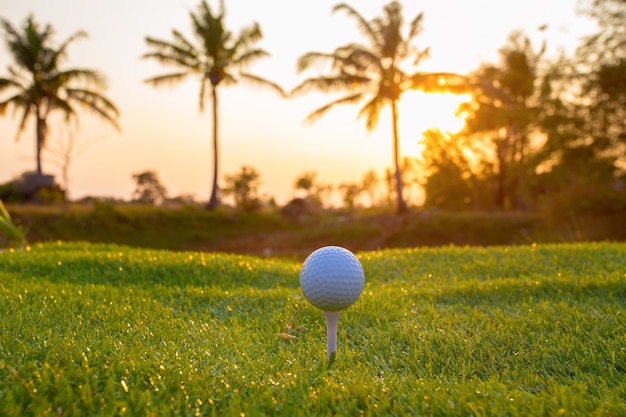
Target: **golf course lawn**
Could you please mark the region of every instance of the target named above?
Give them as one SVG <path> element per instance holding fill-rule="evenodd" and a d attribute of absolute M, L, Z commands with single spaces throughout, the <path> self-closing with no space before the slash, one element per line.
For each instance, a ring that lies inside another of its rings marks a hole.
<path fill-rule="evenodd" d="M 322 313 L 306 301 L 299 288 L 299 261 L 213 253 L 148 250 L 115 245 L 59 242 L 0 252 L 0 416 L 159 416 L 362 415 L 497 416 L 626 416 L 626 243 L 589 243 L 515 246 L 415 248 L 356 253 L 365 270 L 365 288 L 359 300 L 341 314 L 335 362 L 326 360 L 326 332 Z"/>

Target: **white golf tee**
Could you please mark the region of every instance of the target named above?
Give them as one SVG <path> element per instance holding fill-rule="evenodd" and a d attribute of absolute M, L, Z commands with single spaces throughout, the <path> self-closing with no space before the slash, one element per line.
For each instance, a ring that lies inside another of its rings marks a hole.
<path fill-rule="evenodd" d="M 326 323 L 327 331 L 327 356 L 330 360 L 331 355 L 336 352 L 337 344 L 337 333 L 338 321 L 342 311 L 323 311 Z"/>

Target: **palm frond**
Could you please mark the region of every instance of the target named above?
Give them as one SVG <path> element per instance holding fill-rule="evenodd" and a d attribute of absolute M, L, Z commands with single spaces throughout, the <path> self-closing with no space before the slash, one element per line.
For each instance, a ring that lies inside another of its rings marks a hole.
<path fill-rule="evenodd" d="M 256 21 L 252 24 L 242 29 L 230 49 L 234 51 L 246 50 L 253 44 L 262 39 L 262 33 L 259 25 Z"/>
<path fill-rule="evenodd" d="M 297 72 L 300 73 L 306 70 L 315 64 L 319 64 L 323 65 L 327 62 L 332 62 L 336 59 L 335 55 L 330 53 L 314 52 L 308 52 L 298 58 L 296 68 L 297 66 Z"/>
<path fill-rule="evenodd" d="M 309 114 L 305 119 L 305 123 L 311 124 L 312 123 L 322 116 L 329 110 L 333 107 L 337 105 L 344 104 L 349 104 L 357 102 L 362 99 L 362 93 L 359 93 L 341 98 L 333 101 L 317 109 Z"/>
<path fill-rule="evenodd" d="M 367 20 L 359 13 L 353 8 L 345 3 L 342 3 L 335 6 L 332 10 L 333 14 L 339 11 L 344 11 L 347 15 L 355 19 L 357 23 L 358 29 L 366 36 L 373 46 L 378 47 L 380 46 L 382 42 L 379 34 L 375 31 Z"/>
<path fill-rule="evenodd" d="M 66 57 L 66 52 L 68 45 L 77 40 L 89 37 L 85 31 L 78 31 L 73 34 L 62 43 L 53 53 L 50 59 L 50 65 L 55 68 L 58 64 L 59 60 Z"/>
<path fill-rule="evenodd" d="M 468 93 L 472 90 L 466 77 L 455 73 L 439 72 L 429 73 L 417 72 L 409 76 L 408 83 L 406 89 L 420 90 L 426 92 L 448 92 L 456 94 Z"/>
<path fill-rule="evenodd" d="M 24 84 L 28 82 L 27 77 L 23 71 L 20 71 L 20 69 L 15 67 L 11 65 L 10 64 L 7 68 L 7 69 L 9 73 L 13 78 L 12 79 L 13 81 L 18 83 L 23 86 Z"/>
<path fill-rule="evenodd" d="M 25 25 L 24 34 L 21 33 L 16 30 L 9 21 L 2 19 L 2 24 L 4 28 L 6 45 L 13 58 L 18 66 L 28 69 L 34 68 L 35 54 L 33 50 L 35 48 L 29 48 L 29 38 L 36 42 L 37 36 L 31 33 L 30 35 L 26 32 L 33 27 L 28 20 Z M 38 45 L 33 45 L 38 49 Z"/>
<path fill-rule="evenodd" d="M 9 88 L 17 88 L 22 90 L 25 88 L 20 83 L 14 80 L 9 79 L 5 78 L 0 78 L 0 92 L 1 92 Z"/>
<path fill-rule="evenodd" d="M 49 82 L 58 87 L 61 87 L 69 84 L 73 82 L 78 82 L 104 89 L 106 88 L 107 81 L 105 76 L 101 73 L 95 70 L 78 68 L 74 68 L 69 70 L 59 72 L 50 78 Z"/>
<path fill-rule="evenodd" d="M 52 103 L 51 101 L 49 111 L 53 109 L 58 109 L 62 110 L 65 114 L 65 120 L 68 121 L 74 117 L 76 113 L 70 103 L 66 100 L 58 98 Z M 68 98 L 72 98 L 69 95 Z"/>
<path fill-rule="evenodd" d="M 198 13 L 190 13 L 192 24 L 193 33 L 202 46 L 203 54 L 208 57 L 210 57 L 214 60 L 219 60 L 224 48 L 230 41 L 232 35 L 224 26 L 223 15 L 214 15 L 209 6 L 204 0 L 198 9 Z"/>
<path fill-rule="evenodd" d="M 334 53 L 335 61 L 333 64 L 333 68 L 352 68 L 358 71 L 369 71 L 373 70 L 381 74 L 385 70 L 380 58 L 373 52 L 357 44 L 350 44 L 337 48 Z"/>
<path fill-rule="evenodd" d="M 187 42 L 184 38 L 180 39 L 176 39 L 180 44 L 175 44 L 168 41 L 147 37 L 146 36 L 145 41 L 153 50 L 141 56 L 142 59 L 156 59 L 159 63 L 167 65 L 172 65 L 188 67 L 193 67 L 198 65 L 199 61 L 199 55 L 196 49 Z"/>
<path fill-rule="evenodd" d="M 176 67 L 183 68 L 194 71 L 199 71 L 201 67 L 199 60 L 195 59 L 191 60 L 184 56 L 169 55 L 169 54 L 158 52 L 145 53 L 147 54 L 142 55 L 141 59 L 153 59 L 159 63 L 163 65 Z"/>
<path fill-rule="evenodd" d="M 238 83 L 238 79 L 230 73 L 228 72 L 224 72 L 223 71 L 221 80 L 220 85 L 231 86 L 231 85 L 235 85 Z"/>
<path fill-rule="evenodd" d="M 283 97 L 287 97 L 287 94 L 282 87 L 275 83 L 266 79 L 252 74 L 246 73 L 240 73 L 241 80 L 245 80 L 255 85 L 262 87 L 268 88 L 274 91 Z"/>
<path fill-rule="evenodd" d="M 155 87 L 159 87 L 165 85 L 169 85 L 171 86 L 176 85 L 184 81 L 190 74 L 189 72 L 176 72 L 178 73 L 173 73 L 162 75 L 157 76 L 146 79 L 144 82 L 151 85 Z"/>
<path fill-rule="evenodd" d="M 413 62 L 413 66 L 418 66 L 422 61 L 423 60 L 430 57 L 430 47 L 427 47 L 422 50 L 415 50 L 415 56 Z"/>
<path fill-rule="evenodd" d="M 422 26 L 423 22 L 424 14 L 425 13 L 421 12 L 410 22 L 409 27 L 409 31 L 407 35 L 406 42 L 409 43 L 422 32 L 423 28 Z"/>
<path fill-rule="evenodd" d="M 338 76 L 319 77 L 307 79 L 290 91 L 290 95 L 296 95 L 305 93 L 316 90 L 324 93 L 357 89 L 362 89 L 367 84 L 363 84 L 363 80 L 371 81 L 367 79 L 353 77 L 346 74 L 342 74 Z"/>
<path fill-rule="evenodd" d="M 175 41 L 176 41 L 176 45 L 170 44 L 176 47 L 178 51 L 185 51 L 186 55 L 189 56 L 197 57 L 199 54 L 196 47 L 188 40 L 184 36 L 184 35 L 177 30 L 172 30 L 172 35 Z"/>
<path fill-rule="evenodd" d="M 231 60 L 231 64 L 236 65 L 234 66 L 244 67 L 261 58 L 268 57 L 271 55 L 267 51 L 260 49 L 252 49 L 254 50 L 249 50 L 245 52 L 240 55 L 236 56 Z"/>
<path fill-rule="evenodd" d="M 374 130 L 378 124 L 380 111 L 384 105 L 384 101 L 378 96 L 374 96 L 361 108 L 358 114 L 357 118 L 365 117 L 366 123 L 366 129 L 370 131 Z"/>
<path fill-rule="evenodd" d="M 0 115 L 4 115 L 6 112 L 9 106 L 10 105 L 14 105 L 14 97 L 16 96 L 14 96 L 12 97 L 0 102 Z"/>
<path fill-rule="evenodd" d="M 8 35 L 15 38 L 20 36 L 16 30 L 15 30 L 11 22 L 3 18 L 0 18 L 0 24 L 2 25 L 3 29 L 6 33 Z"/>
<path fill-rule="evenodd" d="M 82 89 L 67 89 L 68 98 L 77 101 L 86 107 L 86 109 L 91 111 L 110 123 L 119 131 L 120 127 L 117 122 L 116 118 L 119 116 L 119 112 L 117 108 L 110 100 L 98 93 L 93 91 Z"/>
<path fill-rule="evenodd" d="M 22 114 L 19 125 L 18 130 L 16 134 L 16 141 L 19 140 L 20 134 L 25 128 L 26 127 L 26 123 L 32 112 L 34 113 L 31 105 L 28 105 L 25 101 L 22 107 L 24 108 L 24 112 Z"/>
<path fill-rule="evenodd" d="M 408 52 L 408 46 L 403 39 L 401 31 L 404 21 L 402 14 L 402 7 L 400 3 L 395 0 L 384 6 L 385 15 L 386 19 L 378 18 L 373 19 L 372 25 L 376 32 L 379 33 L 381 40 L 378 50 L 381 58 L 386 58 L 394 60 L 403 60 Z"/>

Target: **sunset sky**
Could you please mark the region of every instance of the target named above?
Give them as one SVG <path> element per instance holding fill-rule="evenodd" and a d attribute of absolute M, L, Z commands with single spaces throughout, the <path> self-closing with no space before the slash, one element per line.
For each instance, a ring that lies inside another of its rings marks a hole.
<path fill-rule="evenodd" d="M 176 87 L 154 89 L 142 81 L 171 70 L 140 58 L 148 49 L 143 38 L 148 36 L 169 40 L 174 27 L 191 39 L 189 11 L 195 11 L 199 0 L 0 0 L 0 16 L 18 27 L 31 12 L 40 24 L 50 23 L 56 29 L 55 46 L 78 30 L 85 30 L 89 36 L 70 45 L 64 67 L 94 68 L 108 77 L 108 88 L 105 93 L 120 108 L 121 133 L 87 114 L 80 114 L 80 128 L 75 134 L 77 154 L 69 167 L 71 199 L 92 195 L 129 199 L 135 186 L 131 174 L 154 169 L 171 196 L 192 195 L 199 201 L 208 201 L 212 172 L 210 104 L 202 114 L 198 109 L 199 82 L 193 78 Z M 303 124 L 307 114 L 336 96 L 313 94 L 286 99 L 252 85 L 219 88 L 221 156 L 220 178 L 239 171 L 242 165 L 253 166 L 261 175 L 262 193 L 275 197 L 280 204 L 294 196 L 293 181 L 305 171 L 315 171 L 320 182 L 336 185 L 346 182 L 359 182 L 366 170 L 375 169 L 380 175 L 392 162 L 391 129 L 386 109 L 376 132 L 366 132 L 364 120 L 356 119 L 359 105 L 338 106 L 312 125 Z M 581 36 L 596 30 L 592 21 L 577 14 L 578 0 L 543 1 L 459 0 L 403 1 L 406 21 L 425 11 L 424 30 L 414 44 L 420 48 L 431 47 L 431 56 L 417 70 L 466 73 L 477 68 L 481 62 L 497 62 L 497 53 L 513 30 L 524 30 L 537 47 L 547 38 L 549 56 L 553 56 L 561 49 L 572 52 Z M 265 35 L 257 45 L 272 55 L 259 61 L 247 70 L 281 84 L 288 91 L 315 71 L 297 75 L 296 59 L 308 51 L 330 52 L 337 46 L 362 39 L 353 20 L 342 13 L 330 14 L 337 0 L 296 1 L 290 0 L 226 0 L 228 27 L 235 32 L 256 20 Z M 417 157 L 421 132 L 429 128 L 459 129 L 461 121 L 453 116 L 459 100 L 452 96 L 405 93 L 400 106 L 401 154 Z M 15 142 L 19 116 L 9 112 L 0 119 L 0 184 L 35 168 L 34 120 Z M 52 159 L 70 131 L 60 123 L 50 127 L 49 148 L 44 154 L 44 172 L 58 174 L 61 167 Z M 372 0 L 365 2 L 347 2 L 368 19 L 380 15 L 387 1 Z M 8 76 L 9 57 L 3 42 L 0 52 L 0 76 Z M 547 24 L 548 28 L 542 32 L 537 27 Z M 208 1 L 217 10 L 217 0 Z"/>

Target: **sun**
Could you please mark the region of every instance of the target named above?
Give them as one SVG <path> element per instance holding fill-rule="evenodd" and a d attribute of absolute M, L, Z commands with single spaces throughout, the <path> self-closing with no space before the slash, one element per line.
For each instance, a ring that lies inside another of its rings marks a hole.
<path fill-rule="evenodd" d="M 464 116 L 455 114 L 459 105 L 470 100 L 470 94 L 432 93 L 425 93 L 418 91 L 406 91 L 402 96 L 398 104 L 398 126 L 401 143 L 402 154 L 408 156 L 417 156 L 421 154 L 421 147 L 420 143 L 423 133 L 430 129 L 438 129 L 443 133 L 457 133 L 464 127 Z"/>

